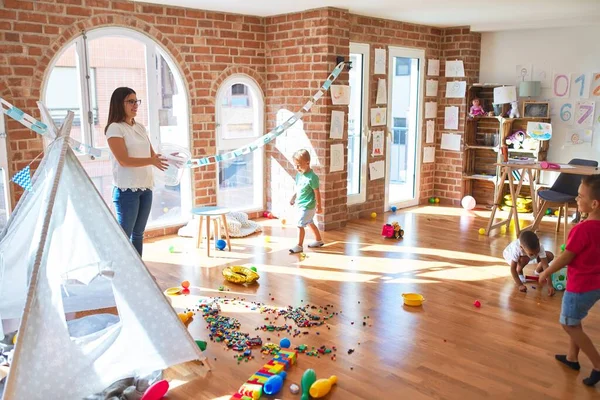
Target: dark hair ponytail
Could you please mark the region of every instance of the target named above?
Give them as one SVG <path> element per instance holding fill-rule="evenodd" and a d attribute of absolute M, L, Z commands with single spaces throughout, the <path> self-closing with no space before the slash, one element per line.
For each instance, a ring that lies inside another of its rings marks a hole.
<path fill-rule="evenodd" d="M 105 135 L 109 126 L 113 123 L 117 123 L 125 121 L 126 116 L 125 111 L 125 107 L 124 102 L 127 96 L 131 94 L 137 94 L 133 89 L 126 87 L 120 87 L 115 89 L 111 96 L 109 110 L 108 119 L 107 124 L 104 131 Z"/>

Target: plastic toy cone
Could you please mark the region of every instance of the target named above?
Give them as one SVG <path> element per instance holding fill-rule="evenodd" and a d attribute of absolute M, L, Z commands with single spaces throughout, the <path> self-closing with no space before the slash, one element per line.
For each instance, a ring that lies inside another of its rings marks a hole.
<path fill-rule="evenodd" d="M 316 380 L 316 374 L 314 370 L 312 369 L 307 369 L 303 374 L 301 381 L 302 394 L 301 399 L 302 400 L 309 400 L 309 391 L 311 387 Z"/>
<path fill-rule="evenodd" d="M 333 375 L 327 379 L 320 379 L 314 382 L 310 388 L 310 396 L 314 398 L 320 398 L 326 396 L 329 392 L 334 384 L 336 384 L 337 380 L 337 376 Z"/>

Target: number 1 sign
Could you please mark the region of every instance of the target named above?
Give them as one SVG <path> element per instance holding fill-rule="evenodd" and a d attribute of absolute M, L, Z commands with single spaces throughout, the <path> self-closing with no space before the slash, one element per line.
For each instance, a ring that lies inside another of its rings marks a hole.
<path fill-rule="evenodd" d="M 589 74 L 582 73 L 580 74 L 574 74 L 573 79 L 571 83 L 572 97 L 587 98 L 589 97 L 590 85 L 590 80 Z"/>
<path fill-rule="evenodd" d="M 577 102 L 576 107 L 574 121 L 575 125 L 581 127 L 592 127 L 594 120 L 595 102 L 585 101 L 580 101 L 582 102 Z"/>

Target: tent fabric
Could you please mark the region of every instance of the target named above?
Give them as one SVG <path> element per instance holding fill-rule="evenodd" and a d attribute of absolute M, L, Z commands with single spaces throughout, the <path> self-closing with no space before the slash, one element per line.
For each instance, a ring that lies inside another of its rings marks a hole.
<path fill-rule="evenodd" d="M 0 238 L 0 318 L 22 318 L 13 361 L 4 392 L 4 400 L 79 399 L 102 390 L 119 379 L 166 368 L 178 363 L 205 358 L 165 297 L 98 192 L 69 145 L 68 134 L 73 116 L 69 113 L 68 122 L 62 126 L 57 139 L 48 148 L 45 156 L 33 179 L 33 190 L 23 196 Z M 70 338 L 64 313 L 110 307 L 115 305 L 119 314 L 119 322 L 100 331 L 83 337 Z"/>

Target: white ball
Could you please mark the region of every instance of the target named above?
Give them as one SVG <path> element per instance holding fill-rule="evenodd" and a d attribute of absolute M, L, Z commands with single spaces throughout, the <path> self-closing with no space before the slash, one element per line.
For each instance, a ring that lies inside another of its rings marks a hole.
<path fill-rule="evenodd" d="M 468 195 L 468 196 L 463 197 L 462 201 L 461 199 L 461 204 L 463 208 L 467 210 L 471 210 L 475 208 L 476 204 L 476 200 L 471 196 Z"/>

